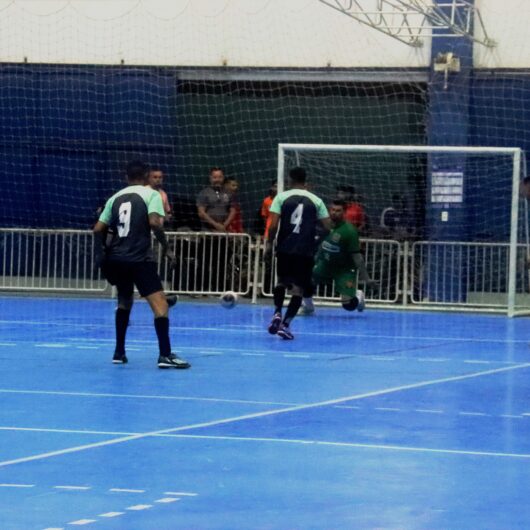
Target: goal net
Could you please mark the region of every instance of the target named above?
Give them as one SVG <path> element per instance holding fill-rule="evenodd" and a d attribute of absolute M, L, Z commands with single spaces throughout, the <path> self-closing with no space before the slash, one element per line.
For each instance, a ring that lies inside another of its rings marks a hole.
<path fill-rule="evenodd" d="M 516 148 L 400 146 L 384 145 L 326 145 L 280 144 L 278 150 L 278 188 L 286 187 L 289 169 L 300 165 L 307 170 L 310 189 L 328 203 L 336 197 L 347 201 L 351 222 L 357 225 L 363 244 L 363 251 L 369 273 L 379 284 L 378 288 L 366 294 L 374 301 L 407 303 L 419 306 L 433 306 L 451 308 L 479 308 L 504 311 L 514 314 L 530 309 L 530 289 L 527 264 L 529 245 L 526 201 L 520 197 L 519 186 L 522 163 L 521 151 Z M 332 284 L 319 287 L 318 295 L 325 300 L 337 297 Z"/>

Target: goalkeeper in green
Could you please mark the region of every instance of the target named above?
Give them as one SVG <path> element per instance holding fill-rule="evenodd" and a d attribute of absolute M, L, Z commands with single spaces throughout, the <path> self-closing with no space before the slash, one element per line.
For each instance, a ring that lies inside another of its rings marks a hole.
<path fill-rule="evenodd" d="M 341 296 L 342 307 L 349 311 L 363 311 L 365 304 L 364 293 L 357 289 L 357 275 L 367 286 L 376 284 L 369 276 L 360 250 L 359 235 L 356 227 L 344 220 L 346 205 L 344 201 L 334 200 L 331 205 L 329 212 L 333 228 L 322 242 L 316 256 L 316 261 L 313 271 L 313 283 L 318 284 L 333 280 L 337 291 Z"/>

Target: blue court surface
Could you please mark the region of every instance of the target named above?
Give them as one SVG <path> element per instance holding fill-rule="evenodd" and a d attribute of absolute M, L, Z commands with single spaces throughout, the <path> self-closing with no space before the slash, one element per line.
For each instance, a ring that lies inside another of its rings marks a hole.
<path fill-rule="evenodd" d="M 151 314 L 145 302 L 135 304 L 128 336 L 129 365 L 112 365 L 114 301 L 5 297 L 0 299 L 0 530 L 52 530 L 82 528 L 98 530 L 231 530 L 354 529 L 401 530 L 530 529 L 530 327 L 527 320 L 485 315 L 367 310 L 363 313 L 348 313 L 339 308 L 319 308 L 315 317 L 298 318 L 292 326 L 296 339 L 288 343 L 266 333 L 271 307 L 241 303 L 229 312 L 216 303 L 180 302 L 170 313 L 174 350 L 193 364 L 189 371 L 157 369 L 157 349 Z"/>

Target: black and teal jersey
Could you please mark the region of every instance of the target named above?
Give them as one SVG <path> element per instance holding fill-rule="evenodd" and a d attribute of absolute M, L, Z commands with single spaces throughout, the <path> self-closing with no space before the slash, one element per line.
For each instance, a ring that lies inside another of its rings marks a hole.
<path fill-rule="evenodd" d="M 353 258 L 353 254 L 360 252 L 360 245 L 358 232 L 357 228 L 348 222 L 344 221 L 334 227 L 325 238 L 321 245 L 316 258 L 318 262 L 323 261 L 330 267 L 337 269 L 351 269 L 355 267 Z"/>
<path fill-rule="evenodd" d="M 280 214 L 280 225 L 277 237 L 277 252 L 288 254 L 295 254 L 305 256 L 312 256 L 315 251 L 315 240 L 317 221 L 329 217 L 328 211 L 322 200 L 312 193 L 306 190 L 297 188 L 279 193 L 272 202 L 270 212 Z"/>
<path fill-rule="evenodd" d="M 108 200 L 98 221 L 107 224 L 114 234 L 107 250 L 107 258 L 112 261 L 133 262 L 149 261 L 153 259 L 151 240 L 151 229 L 148 215 L 154 212 L 164 218 L 164 211 L 162 199 L 160 193 L 148 187 L 137 185 L 133 185 L 120 190 Z"/>

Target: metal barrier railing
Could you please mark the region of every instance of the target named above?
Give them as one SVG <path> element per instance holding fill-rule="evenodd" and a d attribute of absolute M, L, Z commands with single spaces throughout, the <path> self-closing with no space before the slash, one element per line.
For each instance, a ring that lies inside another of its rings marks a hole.
<path fill-rule="evenodd" d="M 398 241 L 381 239 L 362 239 L 361 244 L 362 250 L 367 268 L 370 277 L 378 282 L 378 288 L 369 290 L 366 294 L 367 300 L 380 303 L 397 303 L 402 293 L 401 273 L 402 265 L 402 248 Z M 272 296 L 272 292 L 276 279 L 276 261 L 274 255 L 270 268 L 263 267 L 261 276 L 262 294 L 268 297 Z M 340 296 L 336 291 L 334 283 L 318 286 L 314 297 L 316 301 L 340 301 Z"/>
<path fill-rule="evenodd" d="M 490 308 L 502 308 L 508 305 L 508 285 L 509 243 L 423 242 L 412 243 L 410 257 L 410 298 L 413 304 L 468 306 Z M 527 247 L 521 244 L 517 246 L 516 289 L 520 301 L 522 295 L 529 292 L 528 269 L 526 261 Z"/>
<path fill-rule="evenodd" d="M 381 239 L 363 239 L 362 249 L 369 274 L 380 286 L 366 292 L 367 299 L 378 304 L 466 308 L 503 309 L 507 307 L 509 243 L 419 242 L 412 243 Z M 271 296 L 276 277 L 275 258 L 268 267 L 263 263 L 263 247 L 261 237 L 255 240 L 247 234 L 226 234 L 195 232 L 169 232 L 167 236 L 170 246 L 177 256 L 176 270 L 170 270 L 155 243 L 161 277 L 168 291 L 193 295 L 217 295 L 230 290 L 242 295 L 251 295 L 255 302 L 258 296 Z M 98 271 L 94 271 L 94 237 L 90 230 L 0 229 L 0 290 L 90 293 L 110 293 L 109 287 Z M 530 309 L 530 276 L 527 260 L 527 246 L 520 244 L 517 249 L 516 280 L 516 306 Z M 333 284 L 319 286 L 315 297 L 317 301 L 339 301 Z"/>
<path fill-rule="evenodd" d="M 94 239 L 91 231 L 74 230 L 26 229 L 0 229 L 0 290 L 17 290 L 87 292 L 103 292 L 107 288 L 107 284 L 98 271 L 94 272 Z"/>
<path fill-rule="evenodd" d="M 168 232 L 167 237 L 170 248 L 175 252 L 177 263 L 175 270 L 169 270 L 168 263 L 162 257 L 159 249 L 158 257 L 159 271 L 168 291 L 185 294 L 210 295 L 217 295 L 230 290 L 242 295 L 250 294 L 253 283 L 253 239 L 247 234 L 232 234 L 197 232 Z"/>

